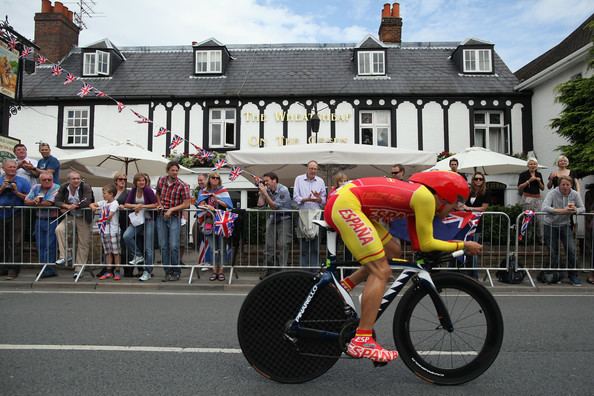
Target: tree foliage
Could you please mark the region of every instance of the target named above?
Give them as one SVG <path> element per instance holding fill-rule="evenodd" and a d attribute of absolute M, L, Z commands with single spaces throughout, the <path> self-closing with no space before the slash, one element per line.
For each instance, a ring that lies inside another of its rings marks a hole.
<path fill-rule="evenodd" d="M 594 174 L 594 75 L 588 78 L 576 78 L 561 84 L 556 88 L 558 94 L 556 101 L 563 104 L 564 108 L 557 118 L 552 119 L 551 126 L 561 136 L 568 140 L 569 144 L 558 147 L 571 160 L 571 169 L 579 177 Z M 594 23 L 589 23 L 588 28 L 594 32 Z M 591 68 L 594 63 L 594 53 L 589 63 Z"/>

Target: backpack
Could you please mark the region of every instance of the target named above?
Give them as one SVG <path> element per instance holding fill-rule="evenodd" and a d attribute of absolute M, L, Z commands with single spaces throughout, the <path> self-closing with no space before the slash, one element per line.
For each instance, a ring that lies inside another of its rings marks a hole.
<path fill-rule="evenodd" d="M 496 272 L 497 279 L 501 282 L 506 283 L 513 284 L 517 284 L 522 283 L 526 275 L 525 271 L 518 271 L 517 268 L 521 268 L 515 261 L 515 256 L 510 255 L 509 260 L 509 265 L 507 270 L 500 270 Z M 500 266 L 503 267 L 506 265 L 505 259 L 501 262 Z"/>
<path fill-rule="evenodd" d="M 551 284 L 558 283 L 561 279 L 561 275 L 559 271 L 542 270 L 537 276 L 537 280 L 542 283 Z"/>

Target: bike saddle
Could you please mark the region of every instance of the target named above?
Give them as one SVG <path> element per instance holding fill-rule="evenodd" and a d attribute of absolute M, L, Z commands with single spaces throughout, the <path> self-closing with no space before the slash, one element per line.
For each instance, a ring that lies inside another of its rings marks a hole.
<path fill-rule="evenodd" d="M 317 219 L 319 220 L 313 220 L 312 222 L 317 225 L 321 228 L 332 231 L 334 231 L 326 221 Z"/>

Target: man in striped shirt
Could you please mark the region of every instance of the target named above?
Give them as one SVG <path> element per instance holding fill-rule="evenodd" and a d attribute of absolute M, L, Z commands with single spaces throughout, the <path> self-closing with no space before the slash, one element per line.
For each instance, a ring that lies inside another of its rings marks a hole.
<path fill-rule="evenodd" d="M 180 167 L 178 163 L 174 161 L 170 161 L 166 166 L 167 175 L 159 178 L 156 189 L 158 204 L 158 208 L 160 212 L 157 218 L 157 229 L 162 261 L 165 271 L 165 275 L 164 282 L 171 281 L 176 281 L 180 279 L 181 269 L 179 266 L 180 260 L 180 239 L 181 217 L 182 212 L 190 206 L 191 198 L 189 186 L 178 178 L 178 174 Z"/>

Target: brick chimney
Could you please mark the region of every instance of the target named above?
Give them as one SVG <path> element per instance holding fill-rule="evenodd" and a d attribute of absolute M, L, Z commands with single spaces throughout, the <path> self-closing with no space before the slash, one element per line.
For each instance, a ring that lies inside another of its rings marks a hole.
<path fill-rule="evenodd" d="M 401 43 L 402 23 L 402 19 L 400 16 L 399 7 L 399 3 L 395 2 L 391 8 L 389 3 L 384 4 L 381 21 L 378 33 L 380 41 L 387 43 L 394 43 L 399 44 Z"/>
<path fill-rule="evenodd" d="M 79 33 L 81 29 L 73 23 L 73 12 L 68 9 L 62 2 L 56 1 L 52 7 L 51 0 L 41 0 L 41 12 L 35 14 L 35 36 L 34 43 L 40 47 L 40 53 L 47 57 L 52 62 L 57 62 L 67 55 L 72 48 L 78 45 Z"/>

